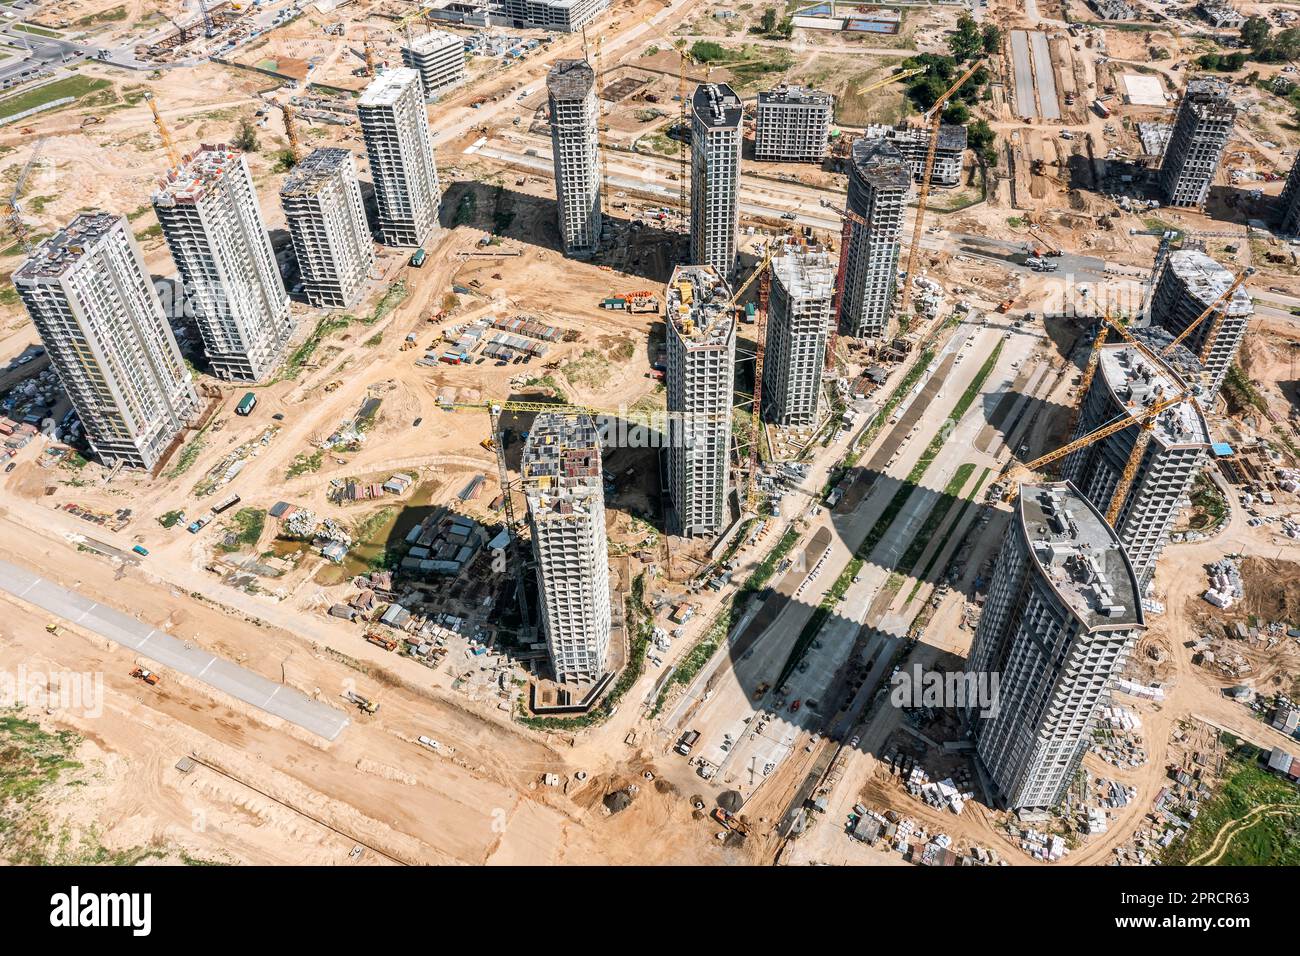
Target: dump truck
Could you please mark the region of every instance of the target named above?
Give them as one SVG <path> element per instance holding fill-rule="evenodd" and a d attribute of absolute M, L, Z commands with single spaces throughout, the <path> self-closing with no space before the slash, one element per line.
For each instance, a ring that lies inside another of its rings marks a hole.
<path fill-rule="evenodd" d="M 159 684 L 160 678 L 156 673 L 141 667 L 137 667 L 130 672 L 130 676 L 152 686 Z"/>
<path fill-rule="evenodd" d="M 675 749 L 678 753 L 685 756 L 689 755 L 694 745 L 698 740 L 700 736 L 699 731 L 691 730 L 683 734 Z"/>

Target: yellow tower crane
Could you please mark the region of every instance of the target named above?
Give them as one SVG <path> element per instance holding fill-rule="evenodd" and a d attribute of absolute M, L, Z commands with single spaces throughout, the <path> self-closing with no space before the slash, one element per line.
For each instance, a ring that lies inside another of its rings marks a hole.
<path fill-rule="evenodd" d="M 144 97 L 148 103 L 152 114 L 154 124 L 159 132 L 170 162 L 173 168 L 180 168 L 182 164 L 182 159 L 172 139 L 169 131 L 158 109 L 155 99 L 151 93 L 146 93 Z"/>
<path fill-rule="evenodd" d="M 905 278 L 901 296 L 900 315 L 906 316 L 910 307 L 911 291 L 914 283 L 924 219 L 931 183 L 939 136 L 939 132 L 943 108 L 951 97 L 986 63 L 980 58 L 968 69 L 938 98 L 924 118 L 929 132 L 926 158 L 919 190 L 913 233 L 908 255 Z"/>
<path fill-rule="evenodd" d="M 294 165 L 298 164 L 301 159 L 301 150 L 296 128 L 295 111 L 287 99 L 277 104 L 282 113 L 287 143 Z"/>
<path fill-rule="evenodd" d="M 901 81 L 926 72 L 929 67 L 918 67 L 892 74 L 882 79 L 862 88 L 857 91 L 858 96 L 881 88 L 897 81 Z"/>

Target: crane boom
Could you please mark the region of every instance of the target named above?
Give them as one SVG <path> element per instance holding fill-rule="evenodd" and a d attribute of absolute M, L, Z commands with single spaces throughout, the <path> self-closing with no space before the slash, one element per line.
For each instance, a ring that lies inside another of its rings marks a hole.
<path fill-rule="evenodd" d="M 926 117 L 929 124 L 929 138 L 923 174 L 920 186 L 912 240 L 909 250 L 899 313 L 906 317 L 909 308 L 925 215 L 937 149 L 940 124 L 944 105 L 986 62 L 980 58 L 948 88 L 937 100 Z"/>
<path fill-rule="evenodd" d="M 162 140 L 172 167 L 179 169 L 182 164 L 180 155 L 171 137 L 168 129 L 158 109 L 155 99 L 152 94 L 146 93 L 144 97 L 148 103 L 152 114 L 153 120 Z"/>
<path fill-rule="evenodd" d="M 1207 344 L 1212 341 L 1222 320 L 1226 305 L 1240 286 L 1256 270 L 1248 268 L 1237 275 L 1227 289 L 1222 293 L 1168 345 L 1161 350 L 1161 356 L 1167 356 L 1191 334 L 1210 315 L 1217 312 L 1206 338 Z"/>
<path fill-rule="evenodd" d="M 1154 428 L 1154 418 L 1148 418 L 1142 425 L 1141 430 L 1135 442 L 1120 479 L 1112 495 L 1106 514 L 1107 523 L 1114 527 L 1118 519 L 1119 513 L 1133 483 L 1138 468 L 1151 439 Z"/>
<path fill-rule="evenodd" d="M 896 81 L 901 81 L 926 72 L 929 67 L 918 67 L 892 74 L 876 82 L 870 84 L 858 90 L 857 94 L 862 95 L 888 85 Z"/>

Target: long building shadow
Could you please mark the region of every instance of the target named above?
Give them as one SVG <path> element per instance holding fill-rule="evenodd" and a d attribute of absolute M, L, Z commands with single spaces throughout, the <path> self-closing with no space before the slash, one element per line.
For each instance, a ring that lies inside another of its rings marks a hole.
<path fill-rule="evenodd" d="M 444 229 L 463 225 L 481 230 L 487 235 L 508 238 L 564 255 L 557 217 L 557 202 L 553 196 L 536 196 L 505 186 L 461 180 L 446 189 L 439 213 L 440 224 Z M 648 220 L 620 214 L 613 206 L 614 202 L 624 203 L 631 210 L 632 200 L 607 197 L 605 240 L 600 255 L 591 261 L 595 264 L 606 265 L 657 284 L 666 283 L 685 245 L 685 237 L 681 232 Z M 672 200 L 665 198 L 662 207 L 671 207 Z M 526 173 L 507 173 L 525 179 Z"/>

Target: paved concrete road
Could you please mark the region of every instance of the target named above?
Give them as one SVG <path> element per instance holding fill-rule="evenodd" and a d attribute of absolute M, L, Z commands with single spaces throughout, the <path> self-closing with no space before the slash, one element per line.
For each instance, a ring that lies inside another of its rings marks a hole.
<path fill-rule="evenodd" d="M 1017 115 L 1036 119 L 1038 112 L 1034 89 L 1034 81 L 1030 59 L 1030 50 L 1028 37 L 1024 31 L 1016 30 L 1011 33 L 1011 49 L 1012 55 L 1015 93 L 1014 98 Z"/>
<path fill-rule="evenodd" d="M 190 675 L 236 698 L 333 741 L 350 721 L 342 712 L 206 652 L 108 607 L 100 605 L 81 595 L 61 587 L 9 562 L 0 561 L 0 587 L 14 596 L 131 649 L 162 666 Z"/>
<path fill-rule="evenodd" d="M 1030 45 L 1033 56 L 1035 85 L 1037 89 L 1040 106 L 1040 115 L 1046 120 L 1060 120 L 1061 116 L 1054 73 L 1052 66 L 1048 40 L 1046 34 L 1036 31 L 1030 34 Z"/>

